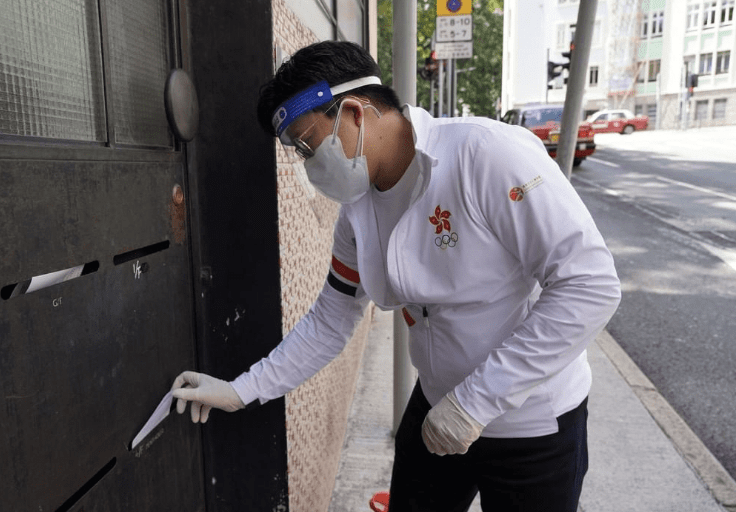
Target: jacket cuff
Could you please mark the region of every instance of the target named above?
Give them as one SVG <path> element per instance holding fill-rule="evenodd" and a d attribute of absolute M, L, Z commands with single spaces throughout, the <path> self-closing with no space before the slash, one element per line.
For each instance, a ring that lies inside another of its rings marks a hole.
<path fill-rule="evenodd" d="M 244 372 L 234 380 L 230 382 L 231 385 L 237 394 L 245 405 L 246 409 L 250 409 L 253 404 L 257 399 L 260 404 L 264 403 L 268 400 L 261 401 L 257 394 L 251 385 L 249 384 L 250 376 L 248 372 Z"/>

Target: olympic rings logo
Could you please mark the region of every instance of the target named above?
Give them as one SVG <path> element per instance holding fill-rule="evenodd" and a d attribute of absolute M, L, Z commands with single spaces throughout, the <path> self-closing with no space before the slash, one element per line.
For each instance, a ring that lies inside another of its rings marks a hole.
<path fill-rule="evenodd" d="M 445 234 L 446 235 L 439 236 L 435 238 L 435 245 L 439 247 L 440 249 L 444 250 L 450 247 L 455 247 L 458 241 L 458 237 L 457 233 L 453 232 L 449 235 Z"/>

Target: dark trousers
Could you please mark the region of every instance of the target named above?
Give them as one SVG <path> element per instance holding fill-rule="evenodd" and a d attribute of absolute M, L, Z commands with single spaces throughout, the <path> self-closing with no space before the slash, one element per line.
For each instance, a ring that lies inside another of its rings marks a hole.
<path fill-rule="evenodd" d="M 431 408 L 417 383 L 411 397 L 396 436 L 396 446 L 390 493 L 390 512 L 466 512 L 476 495 L 480 491 L 483 512 L 576 512 L 584 476 L 588 466 L 587 437 L 587 398 L 575 409 L 558 417 L 559 433 L 539 437 L 505 439 L 495 438 L 481 438 L 473 443 L 466 454 L 441 457 L 430 453 L 426 448 L 421 437 L 422 422 Z"/>

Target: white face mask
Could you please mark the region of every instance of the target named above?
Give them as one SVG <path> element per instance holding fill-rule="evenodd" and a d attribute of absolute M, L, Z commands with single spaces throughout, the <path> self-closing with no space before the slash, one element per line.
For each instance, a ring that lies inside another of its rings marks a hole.
<path fill-rule="evenodd" d="M 332 134 L 326 137 L 314 152 L 313 156 L 305 160 L 304 164 L 309 180 L 313 186 L 326 196 L 342 204 L 350 204 L 355 202 L 368 192 L 371 187 L 366 158 L 363 154 L 363 140 L 365 121 L 361 122 L 356 150 L 356 156 L 352 159 L 346 158 L 341 141 L 337 134 L 344 102 L 340 104 Z"/>

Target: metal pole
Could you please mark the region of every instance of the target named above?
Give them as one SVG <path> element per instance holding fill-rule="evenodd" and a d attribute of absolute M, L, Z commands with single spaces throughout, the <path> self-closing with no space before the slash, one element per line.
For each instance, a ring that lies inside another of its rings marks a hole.
<path fill-rule="evenodd" d="M 545 104 L 548 104 L 549 81 L 545 81 Z M 547 69 L 549 69 L 550 55 L 550 50 L 551 49 L 547 48 Z M 547 78 L 549 78 L 549 76 L 547 73 Z"/>
<path fill-rule="evenodd" d="M 658 72 L 656 82 L 656 112 L 655 129 L 659 130 L 661 126 L 661 73 Z"/>
<path fill-rule="evenodd" d="M 562 171 L 569 179 L 571 176 L 578 131 L 581 118 L 581 110 L 584 91 L 593 30 L 598 0 L 587 0 L 579 2 L 579 7 L 574 40 L 574 48 L 570 65 L 570 69 L 561 125 L 561 130 L 556 159 Z"/>
<path fill-rule="evenodd" d="M 684 129 L 684 113 L 685 107 L 684 102 L 685 100 L 684 87 L 686 80 L 685 78 L 687 69 L 685 64 L 683 64 L 681 75 L 681 82 L 678 97 L 680 109 L 680 129 Z"/>
<path fill-rule="evenodd" d="M 453 85 L 452 96 L 453 100 L 452 103 L 453 109 L 452 111 L 454 116 L 457 109 L 457 88 L 458 75 L 457 62 L 455 59 L 453 66 Z"/>
<path fill-rule="evenodd" d="M 445 60 L 439 60 L 438 88 L 438 108 L 437 117 L 439 118 L 443 117 L 443 106 L 444 98 L 443 94 L 444 82 L 444 74 Z"/>
<path fill-rule="evenodd" d="M 430 94 L 429 105 L 430 105 L 429 109 L 428 109 L 432 116 L 435 116 L 436 114 L 435 100 L 434 98 L 435 80 L 431 78 L 430 83 Z"/>
<path fill-rule="evenodd" d="M 454 66 L 454 59 L 448 59 L 448 67 L 446 75 L 447 89 L 446 88 L 447 98 L 447 113 L 448 117 L 453 117 L 454 113 L 452 109 L 452 78 Z"/>
<path fill-rule="evenodd" d="M 416 0 L 393 0 L 393 86 L 402 101 L 411 105 L 416 105 L 416 79 L 417 4 Z M 408 332 L 400 310 L 395 310 L 394 315 L 394 373 L 393 414 L 394 434 L 396 433 L 413 388 L 413 372 L 410 360 L 408 345 Z"/>

